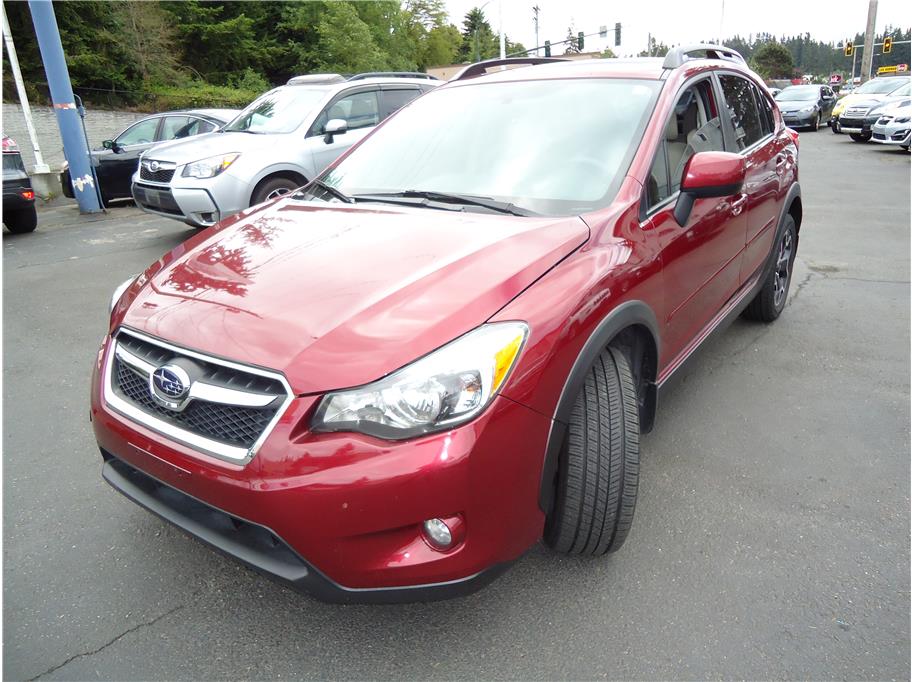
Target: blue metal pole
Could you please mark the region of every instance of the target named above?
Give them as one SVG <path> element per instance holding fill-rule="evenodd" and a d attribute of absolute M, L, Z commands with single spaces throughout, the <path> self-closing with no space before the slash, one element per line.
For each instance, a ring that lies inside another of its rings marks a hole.
<path fill-rule="evenodd" d="M 29 5 L 59 127 L 75 195 L 81 213 L 95 213 L 101 211 L 96 192 L 89 151 L 82 132 L 80 119 L 76 106 L 54 11 L 51 0 L 29 0 Z"/>

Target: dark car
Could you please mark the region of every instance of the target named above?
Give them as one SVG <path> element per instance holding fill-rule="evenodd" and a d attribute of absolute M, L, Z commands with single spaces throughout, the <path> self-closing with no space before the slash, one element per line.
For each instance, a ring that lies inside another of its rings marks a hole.
<path fill-rule="evenodd" d="M 422 600 L 465 593 L 486 583 L 543 538 L 556 552 L 597 557 L 620 549 L 631 528 L 637 494 L 641 433 L 651 430 L 660 394 L 696 349 L 736 315 L 772 323 L 785 309 L 803 214 L 798 179 L 798 134 L 787 127 L 761 79 L 729 48 L 703 45 L 673 48 L 664 59 L 566 61 L 534 58 L 477 63 L 392 115 L 306 187 L 246 209 L 195 235 L 117 288 L 91 383 L 91 415 L 105 480 L 128 498 L 219 549 L 288 584 L 339 601 Z"/>
<path fill-rule="evenodd" d="M 774 96 L 787 126 L 794 127 L 805 127 L 817 131 L 820 125 L 828 123 L 837 100 L 835 93 L 828 85 L 794 85 L 786 88 Z"/>
<path fill-rule="evenodd" d="M 230 109 L 195 109 L 167 112 L 148 116 L 131 125 L 112 140 L 104 140 L 102 148 L 91 152 L 104 204 L 117 199 L 131 199 L 131 180 L 138 167 L 138 160 L 141 153 L 157 144 L 215 131 L 236 116 L 240 110 Z M 66 164 L 60 178 L 64 196 L 74 198 L 68 166 Z"/>
<path fill-rule="evenodd" d="M 3 135 L 2 148 L 3 223 L 13 233 L 25 233 L 33 231 L 37 225 L 37 213 L 35 205 L 35 196 L 30 179 L 24 165 L 18 146 L 11 138 Z"/>

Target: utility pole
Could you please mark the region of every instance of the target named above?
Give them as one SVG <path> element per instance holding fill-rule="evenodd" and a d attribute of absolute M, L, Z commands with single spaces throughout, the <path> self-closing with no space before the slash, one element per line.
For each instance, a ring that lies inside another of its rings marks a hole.
<path fill-rule="evenodd" d="M 2 10 L 2 32 L 12 72 L 33 150 L 35 158 L 35 165 L 31 172 L 35 174 L 49 173 L 49 167 L 44 163 L 33 122 L 30 106 L 21 73 L 15 48 L 9 27 L 7 16 L 3 5 Z"/>
<path fill-rule="evenodd" d="M 101 211 L 96 190 L 88 148 L 86 144 L 73 94 L 55 15 L 51 0 L 29 0 L 29 6 L 44 67 L 72 180 L 74 193 L 81 213 L 96 213 Z"/>
<path fill-rule="evenodd" d="M 872 70 L 875 35 L 875 28 L 877 8 L 877 0 L 869 0 L 867 24 L 864 41 L 864 49 L 861 68 L 861 76 L 862 82 L 870 79 Z M 853 68 L 853 77 L 854 75 L 854 66 Z"/>
<path fill-rule="evenodd" d="M 505 35 L 503 30 L 502 11 L 503 0 L 499 0 L 498 6 L 499 10 L 499 39 L 500 59 L 504 59 L 506 54 L 505 45 Z"/>
<path fill-rule="evenodd" d="M 537 5 L 532 8 L 534 13 L 534 17 L 535 37 L 535 42 L 536 46 L 535 55 L 537 57 L 539 56 L 539 52 L 538 45 L 540 45 L 539 38 L 539 15 L 540 9 Z"/>

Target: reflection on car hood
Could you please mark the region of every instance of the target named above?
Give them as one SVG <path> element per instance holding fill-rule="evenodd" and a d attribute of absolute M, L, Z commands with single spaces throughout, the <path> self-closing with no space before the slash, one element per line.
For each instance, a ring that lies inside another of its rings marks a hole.
<path fill-rule="evenodd" d="M 815 106 L 818 100 L 810 99 L 812 100 L 788 101 L 782 102 L 777 100 L 777 104 L 782 112 L 791 112 Z"/>
<path fill-rule="evenodd" d="M 152 159 L 177 163 L 179 165 L 222 154 L 252 150 L 261 150 L 265 146 L 271 145 L 287 136 L 283 135 L 254 134 L 235 132 L 212 132 L 180 140 L 163 143 L 147 150 L 143 155 L 143 159 Z"/>
<path fill-rule="evenodd" d="M 488 214 L 394 207 L 378 204 L 349 207 L 286 198 L 250 209 L 176 248 L 146 273 L 148 278 L 122 319 L 125 325 L 197 350 L 283 371 L 298 395 L 368 383 L 406 364 L 479 325 L 588 239 L 589 229 L 580 218 L 514 218 Z"/>

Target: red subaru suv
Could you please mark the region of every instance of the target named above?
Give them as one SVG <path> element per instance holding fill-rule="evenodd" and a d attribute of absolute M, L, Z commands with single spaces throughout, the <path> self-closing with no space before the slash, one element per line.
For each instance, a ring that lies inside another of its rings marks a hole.
<path fill-rule="evenodd" d="M 565 61 L 531 59 L 473 64 L 447 84 L 413 101 L 303 189 L 251 208 L 193 237 L 116 290 L 109 327 L 95 364 L 91 412 L 107 482 L 126 496 L 198 538 L 282 582 L 335 601 L 423 600 L 466 593 L 490 580 L 541 539 L 564 554 L 600 555 L 619 549 L 630 530 L 637 495 L 640 435 L 652 428 L 659 390 L 713 331 L 738 314 L 771 323 L 784 309 L 802 215 L 797 168 L 797 135 L 787 129 L 773 99 L 737 53 L 717 45 L 674 49 L 663 59 Z M 331 123 L 343 135 L 345 120 Z"/>

